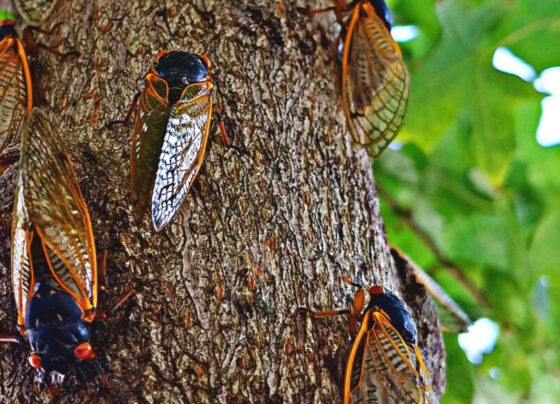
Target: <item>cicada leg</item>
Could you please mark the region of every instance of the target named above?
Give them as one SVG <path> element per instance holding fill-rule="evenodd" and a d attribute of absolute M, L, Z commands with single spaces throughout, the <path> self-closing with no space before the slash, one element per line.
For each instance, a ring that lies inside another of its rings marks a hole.
<path fill-rule="evenodd" d="M 222 141 L 226 146 L 231 146 L 231 144 L 227 135 L 221 114 L 223 110 L 221 106 L 217 104 L 214 107 L 214 111 L 213 111 L 217 119 L 217 123 L 219 127 L 221 133 Z"/>
<path fill-rule="evenodd" d="M 310 15 L 315 15 L 320 14 L 331 11 L 335 11 L 337 7 L 330 6 L 332 7 L 328 7 L 320 9 L 313 9 L 313 10 L 301 7 L 296 7 L 296 11 L 297 11 L 303 14 Z"/>
<path fill-rule="evenodd" d="M 349 310 L 345 309 L 329 311 L 313 311 L 309 309 L 300 307 L 298 310 L 307 312 L 315 318 L 336 317 L 336 316 L 345 315 L 349 315 L 353 313 Z"/>
<path fill-rule="evenodd" d="M 113 315 L 115 311 L 120 307 L 136 292 L 134 288 L 131 288 L 121 297 L 110 311 L 109 314 Z"/>
<path fill-rule="evenodd" d="M 99 376 L 103 383 L 109 390 L 113 390 L 113 388 L 111 384 L 105 374 L 100 364 L 97 360 L 98 359 L 93 359 L 92 362 L 94 365 L 97 371 Z"/>
<path fill-rule="evenodd" d="M 106 262 L 109 248 L 107 247 L 101 252 L 99 266 L 99 286 L 100 290 L 105 290 L 107 280 L 106 271 Z M 115 311 L 127 301 L 136 291 L 132 288 L 131 288 L 121 297 L 109 312 L 110 315 L 113 315 Z M 95 319 L 106 319 L 106 313 L 98 309 L 95 314 Z"/>
<path fill-rule="evenodd" d="M 223 119 L 222 118 L 222 111 L 223 111 L 221 106 L 216 103 L 213 107 L 213 113 L 215 117 L 217 124 L 220 130 L 222 143 L 226 146 L 233 149 L 242 154 L 250 154 L 245 148 L 233 145 L 229 139 L 227 132 L 225 128 Z"/>
<path fill-rule="evenodd" d="M 352 2 L 346 5 L 346 0 L 336 0 L 335 6 L 328 7 L 320 9 L 311 10 L 299 7 L 296 8 L 297 11 L 308 15 L 315 15 L 320 14 L 331 11 L 335 12 L 337 22 L 343 26 L 343 14 L 349 11 L 353 7 L 355 2 Z"/>
<path fill-rule="evenodd" d="M 29 26 L 24 29 L 22 37 L 25 44 L 29 52 L 32 59 L 36 61 L 38 54 L 37 49 L 39 48 L 43 49 L 52 54 L 61 58 L 63 58 L 72 55 L 79 55 L 79 52 L 75 51 L 67 52 L 62 52 L 56 49 L 56 47 L 50 47 L 43 44 L 35 41 L 33 37 L 32 32 L 33 31 L 40 33 L 46 36 L 51 36 L 53 32 L 63 22 L 59 22 L 52 27 L 49 31 L 43 29 L 35 26 Z"/>
<path fill-rule="evenodd" d="M 109 122 L 107 126 L 110 128 L 118 124 L 126 125 L 130 123 L 133 114 L 136 108 L 141 92 L 137 92 L 134 96 L 132 101 L 123 120 L 117 120 Z"/>
<path fill-rule="evenodd" d="M 130 121 L 133 113 L 137 105 L 138 100 L 141 94 L 141 92 L 137 92 L 133 98 L 133 100 L 130 106 L 124 119 L 123 123 L 128 124 Z"/>

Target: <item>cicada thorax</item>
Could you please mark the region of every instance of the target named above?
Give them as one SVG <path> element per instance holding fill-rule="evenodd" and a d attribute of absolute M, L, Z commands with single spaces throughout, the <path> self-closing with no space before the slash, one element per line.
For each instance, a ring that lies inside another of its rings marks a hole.
<path fill-rule="evenodd" d="M 416 345 L 417 341 L 417 330 L 415 322 L 412 316 L 402 301 L 391 291 L 379 285 L 375 285 L 369 288 L 370 298 L 367 305 L 365 311 L 379 312 L 383 316 L 388 319 L 395 330 L 402 338 L 406 343 L 412 346 Z"/>
<path fill-rule="evenodd" d="M 168 224 L 177 212 L 193 181 L 201 165 L 205 150 L 212 112 L 212 81 L 208 74 L 210 64 L 207 57 L 186 52 L 164 51 L 157 56 L 157 65 L 146 75 L 146 87 L 139 97 L 131 155 L 131 197 L 136 221 L 139 222 L 150 204 L 150 191 L 153 187 L 151 198 L 152 218 L 156 230 L 160 230 Z"/>
<path fill-rule="evenodd" d="M 154 70 L 159 77 L 167 82 L 169 90 L 169 104 L 173 105 L 184 98 L 183 92 L 188 85 L 195 83 L 200 83 L 206 81 L 208 77 L 208 59 L 189 52 L 173 51 L 163 51 L 158 55 L 157 64 Z"/>
<path fill-rule="evenodd" d="M 33 89 L 29 67 L 24 46 L 17 34 L 12 20 L 2 20 L 0 24 L 0 153 L 18 137 L 25 117 L 31 113 L 33 102 Z"/>

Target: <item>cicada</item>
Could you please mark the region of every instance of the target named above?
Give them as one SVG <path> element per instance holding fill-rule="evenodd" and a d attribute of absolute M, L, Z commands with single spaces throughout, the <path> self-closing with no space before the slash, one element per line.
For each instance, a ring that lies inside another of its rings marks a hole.
<path fill-rule="evenodd" d="M 38 26 L 47 19 L 52 13 L 58 2 L 58 0 L 13 0 L 19 13 L 27 23 L 33 26 Z"/>
<path fill-rule="evenodd" d="M 33 102 L 32 80 L 24 45 L 18 37 L 14 27 L 14 21 L 6 19 L 0 22 L 0 153 L 16 139 L 19 135 L 25 117 L 31 113 Z"/>
<path fill-rule="evenodd" d="M 403 302 L 392 292 L 380 285 L 375 285 L 369 288 L 369 302 L 365 303 L 365 288 L 346 280 L 344 281 L 360 288 L 354 298 L 352 309 L 322 312 L 311 312 L 314 317 L 326 317 L 348 314 L 349 331 L 353 339 L 346 366 L 344 381 L 344 403 L 436 403 L 437 399 L 431 389 L 430 377 L 417 345 L 417 329 L 413 318 Z"/>
<path fill-rule="evenodd" d="M 396 136 L 403 125 L 410 89 L 410 78 L 399 47 L 391 35 L 392 16 L 384 0 L 356 0 L 346 4 L 346 0 L 337 0 L 334 9 L 337 21 L 342 27 L 337 43 L 338 56 L 340 63 L 340 71 L 337 79 L 341 95 L 342 105 L 350 131 L 355 141 L 364 146 L 372 157 L 378 157 Z M 316 10 L 309 13 L 314 14 L 325 10 Z"/>
<path fill-rule="evenodd" d="M 208 136 L 212 114 L 212 101 L 213 83 L 209 75 L 210 61 L 206 56 L 187 52 L 166 50 L 159 53 L 156 60 L 157 64 L 145 75 L 146 87 L 139 96 L 131 150 L 131 198 L 135 220 L 140 222 L 150 203 L 150 191 L 153 187 L 151 198 L 152 220 L 156 231 L 161 230 L 172 220 L 189 190 L 202 164 Z"/>
<path fill-rule="evenodd" d="M 63 381 L 65 374 L 82 361 L 93 360 L 95 356 L 89 340 L 88 324 L 96 318 L 97 294 L 97 270 L 96 253 L 90 218 L 69 158 L 64 150 L 61 140 L 55 133 L 45 115 L 40 109 L 34 108 L 24 124 L 12 226 L 12 284 L 18 315 L 18 324 L 21 334 L 29 341 L 31 348 L 29 362 L 36 370 L 36 382 L 41 385 L 47 384 L 52 392 L 55 386 Z"/>

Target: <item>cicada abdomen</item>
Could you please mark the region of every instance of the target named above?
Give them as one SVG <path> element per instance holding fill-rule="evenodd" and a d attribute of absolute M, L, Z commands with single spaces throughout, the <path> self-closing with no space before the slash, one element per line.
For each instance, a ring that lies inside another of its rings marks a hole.
<path fill-rule="evenodd" d="M 97 269 L 95 248 L 89 215 L 68 156 L 46 117 L 40 109 L 35 107 L 23 127 L 20 163 L 18 175 L 12 227 L 12 285 L 18 313 L 18 325 L 23 336 L 28 339 L 31 347 L 30 363 L 36 370 L 36 382 L 52 387 L 62 382 L 64 375 L 80 362 L 93 359 L 94 355 L 89 339 L 88 324 L 94 319 L 97 302 Z"/>
<path fill-rule="evenodd" d="M 188 52 L 164 51 L 157 56 L 157 64 L 146 76 L 146 87 L 139 97 L 131 151 L 131 198 L 135 220 L 140 221 L 150 204 L 150 192 L 153 188 L 151 195 L 152 221 L 157 232 L 163 228 L 172 220 L 189 190 L 202 164 L 212 115 L 212 99 L 213 85 L 208 73 L 210 65 L 208 58 Z"/>
<path fill-rule="evenodd" d="M 417 346 L 417 330 L 415 322 L 404 304 L 396 295 L 379 285 L 374 285 L 369 290 L 369 301 L 365 304 L 365 289 L 360 287 L 355 296 L 352 309 L 324 312 L 311 312 L 314 317 L 326 317 L 347 314 L 349 321 L 349 330 L 353 340 L 345 370 L 343 395 L 345 404 L 372 403 L 394 404 L 401 403 L 419 403 L 432 404 L 438 401 L 431 389 L 430 377 Z"/>
<path fill-rule="evenodd" d="M 33 26 L 38 26 L 48 19 L 57 5 L 58 0 L 13 0 L 19 13 L 27 23 Z"/>
<path fill-rule="evenodd" d="M 24 46 L 22 42 L 18 37 L 12 20 L 3 20 L 0 24 L 0 153 L 7 147 L 15 142 L 19 137 L 24 118 L 31 113 L 33 102 L 33 94 L 31 76 Z"/>

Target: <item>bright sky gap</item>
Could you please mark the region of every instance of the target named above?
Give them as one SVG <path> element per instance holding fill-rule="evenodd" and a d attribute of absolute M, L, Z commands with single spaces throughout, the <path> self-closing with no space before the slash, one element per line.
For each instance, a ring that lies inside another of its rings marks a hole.
<path fill-rule="evenodd" d="M 539 145 L 544 147 L 548 147 L 560 144 L 560 117 L 557 115 L 560 110 L 560 67 L 554 67 L 544 70 L 538 78 L 535 69 L 512 52 L 508 48 L 502 47 L 498 47 L 494 53 L 492 62 L 495 69 L 510 74 L 515 75 L 527 82 L 532 82 L 537 91 L 550 95 L 541 101 L 542 112 L 536 135 L 536 139 Z"/>
<path fill-rule="evenodd" d="M 406 42 L 410 41 L 414 39 L 418 36 L 420 31 L 418 27 L 414 25 L 404 25 L 402 26 L 396 26 L 392 27 L 391 32 L 393 39 L 397 42 Z"/>
<path fill-rule="evenodd" d="M 467 356 L 468 360 L 472 363 L 478 365 L 482 363 L 483 355 L 491 353 L 495 346 L 498 338 L 499 330 L 498 324 L 487 318 L 481 318 L 477 320 L 469 327 L 467 332 L 459 334 L 458 339 L 459 344 Z"/>

